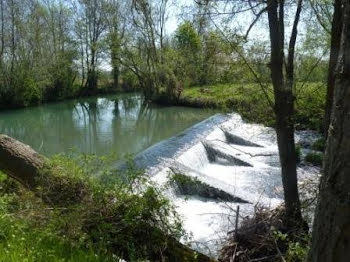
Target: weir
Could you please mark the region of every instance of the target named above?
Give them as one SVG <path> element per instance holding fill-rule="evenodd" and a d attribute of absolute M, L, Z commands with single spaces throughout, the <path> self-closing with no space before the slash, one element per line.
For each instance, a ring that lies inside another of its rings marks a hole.
<path fill-rule="evenodd" d="M 222 115 L 218 114 L 186 130 L 180 134 L 151 147 L 135 157 L 136 166 L 144 168 L 154 182 L 162 186 L 168 184 L 174 174 L 179 174 L 187 179 L 189 185 L 172 183 L 170 188 L 164 193 L 170 198 L 179 214 L 183 217 L 185 229 L 193 235 L 191 246 L 201 252 L 215 256 L 223 241 L 226 237 L 226 233 L 234 228 L 234 211 L 239 204 L 242 217 L 252 215 L 257 204 L 273 208 L 283 201 L 283 193 L 275 131 L 271 128 L 244 122 L 238 114 Z M 296 133 L 296 140 L 303 144 L 311 144 L 310 140 L 318 139 L 311 132 L 309 136 L 304 132 L 300 135 Z M 315 174 L 305 166 L 300 166 L 298 170 L 299 180 Z"/>

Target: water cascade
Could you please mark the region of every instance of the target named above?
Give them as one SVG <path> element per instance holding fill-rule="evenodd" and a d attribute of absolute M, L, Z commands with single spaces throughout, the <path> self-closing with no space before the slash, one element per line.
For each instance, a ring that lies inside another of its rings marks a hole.
<path fill-rule="evenodd" d="M 166 185 L 174 174 L 180 174 L 190 180 L 189 185 L 173 185 L 165 192 L 172 201 L 183 218 L 185 227 L 192 236 L 190 243 L 192 247 L 215 257 L 222 243 L 226 237 L 226 233 L 234 229 L 236 205 L 240 205 L 240 216 L 244 217 L 253 214 L 255 205 L 259 204 L 268 207 L 275 207 L 282 202 L 283 194 L 275 132 L 272 128 L 268 128 L 260 125 L 245 123 L 238 114 L 223 115 L 218 114 L 188 129 L 176 136 L 155 145 L 136 156 L 134 161 L 138 167 L 144 168 L 154 181 L 160 185 Z M 318 137 L 313 134 L 303 132 L 296 135 L 296 141 L 303 145 L 309 145 Z M 299 179 L 303 179 L 316 174 L 309 170 L 307 166 L 299 166 L 298 171 Z"/>

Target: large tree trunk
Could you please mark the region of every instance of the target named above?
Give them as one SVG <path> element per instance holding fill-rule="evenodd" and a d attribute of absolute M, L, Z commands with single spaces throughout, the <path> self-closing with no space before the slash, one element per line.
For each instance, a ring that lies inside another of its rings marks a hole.
<path fill-rule="evenodd" d="M 309 261 L 320 262 L 344 262 L 349 261 L 350 255 L 350 2 L 347 0 L 343 0 L 343 22 L 341 42 L 341 47 L 339 55 L 335 85 L 335 99 L 332 111 L 332 121 L 329 130 L 324 165 L 324 172 L 320 186 L 320 194 L 316 211 L 312 239 L 312 246 L 309 255 Z"/>
<path fill-rule="evenodd" d="M 45 157 L 41 156 L 30 147 L 12 138 L 5 135 L 0 135 L 0 169 L 13 178 L 17 180 L 23 184 L 28 187 L 34 187 L 35 183 L 35 179 L 39 174 L 44 165 Z"/>
<path fill-rule="evenodd" d="M 331 120 L 331 114 L 334 94 L 335 76 L 337 61 L 339 54 L 342 29 L 342 5 L 341 0 L 335 0 L 334 5 L 334 12 L 332 24 L 331 40 L 331 44 L 329 64 L 328 74 L 327 87 L 326 104 L 324 122 L 324 135 L 326 139 L 328 135 L 328 130 Z"/>
<path fill-rule="evenodd" d="M 268 12 L 271 47 L 271 76 L 274 90 L 275 102 L 276 126 L 277 139 L 281 166 L 283 187 L 286 212 L 286 218 L 296 225 L 302 221 L 297 183 L 296 160 L 296 155 L 294 137 L 294 124 L 293 120 L 294 108 L 293 82 L 285 83 L 283 71 L 284 61 L 284 10 L 283 12 L 284 5 L 283 1 L 268 0 Z M 292 81 L 294 77 L 290 76 L 289 80 Z"/>

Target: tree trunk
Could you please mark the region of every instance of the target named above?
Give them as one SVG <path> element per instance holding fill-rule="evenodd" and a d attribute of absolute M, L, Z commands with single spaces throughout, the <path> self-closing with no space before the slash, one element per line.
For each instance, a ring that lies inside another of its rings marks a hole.
<path fill-rule="evenodd" d="M 287 223 L 292 222 L 291 226 L 298 226 L 302 220 L 297 183 L 296 160 L 296 156 L 294 136 L 294 124 L 293 120 L 294 108 L 293 83 L 286 84 L 284 78 L 283 72 L 284 58 L 284 15 L 283 11 L 284 5 L 283 1 L 268 0 L 268 13 L 271 47 L 271 76 L 274 90 L 275 102 L 276 126 L 277 139 L 282 173 L 282 180 L 284 191 L 284 195 Z"/>
<path fill-rule="evenodd" d="M 113 87 L 116 89 L 120 88 L 119 87 L 119 78 L 120 74 L 119 63 L 119 56 L 118 54 L 119 48 L 117 40 L 113 39 L 112 38 L 111 51 L 111 62 L 112 66 L 113 82 Z"/>
<path fill-rule="evenodd" d="M 3 56 L 5 47 L 5 38 L 4 34 L 5 30 L 4 17 L 4 5 L 3 0 L 0 0 L 0 4 L 1 20 L 1 41 L 0 58 L 0 70 L 2 71 L 3 60 Z"/>
<path fill-rule="evenodd" d="M 309 261 L 320 262 L 349 261 L 350 253 L 350 151 L 350 4 L 347 0 L 343 0 L 343 20 L 341 44 L 336 75 L 334 105 L 332 111 L 332 120 L 328 135 L 327 145 L 324 163 L 324 172 L 320 186 L 320 194 L 316 211 L 314 223 L 311 249 L 309 253 Z"/>
<path fill-rule="evenodd" d="M 35 179 L 39 174 L 44 165 L 45 157 L 41 156 L 30 147 L 12 138 L 5 135 L 0 135 L 0 169 L 13 178 L 17 180 L 26 186 L 30 188 L 34 187 L 35 183 Z"/>
<path fill-rule="evenodd" d="M 339 54 L 341 37 L 342 29 L 342 5 L 341 0 L 335 0 L 334 5 L 334 12 L 332 24 L 331 40 L 331 44 L 329 64 L 328 74 L 327 87 L 326 104 L 324 120 L 324 135 L 326 139 L 328 135 L 328 131 L 331 120 L 331 114 L 334 94 L 335 76 L 337 61 Z"/>
<path fill-rule="evenodd" d="M 114 65 L 113 70 L 113 87 L 116 89 L 120 88 L 119 87 L 119 78 L 120 74 L 119 65 Z"/>

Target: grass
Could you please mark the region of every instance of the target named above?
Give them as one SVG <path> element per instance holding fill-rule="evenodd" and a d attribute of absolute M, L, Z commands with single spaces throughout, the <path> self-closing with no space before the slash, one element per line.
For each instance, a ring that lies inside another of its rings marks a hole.
<path fill-rule="evenodd" d="M 81 261 L 115 261 L 113 256 L 100 253 L 99 249 L 93 248 L 85 243 L 83 245 L 83 238 L 79 241 L 73 241 L 63 234 L 60 234 L 58 229 L 51 226 L 53 221 L 58 219 L 58 217 L 54 218 L 58 214 L 51 208 L 46 205 L 31 192 L 29 192 L 16 182 L 0 172 L 0 262 L 14 262 L 21 261 L 36 262 Z"/>
<path fill-rule="evenodd" d="M 171 257 L 180 255 L 181 250 L 171 250 L 166 248 L 169 242 L 176 246 L 175 240 L 185 236 L 180 219 L 168 200 L 162 195 L 160 190 L 154 187 L 141 170 L 131 167 L 117 178 L 107 184 L 103 184 L 104 176 L 111 176 L 110 172 L 104 174 L 105 159 L 84 155 L 75 157 L 71 156 L 58 155 L 53 157 L 47 164 L 47 168 L 38 180 L 39 186 L 34 193 L 29 191 L 11 178 L 0 172 L 0 262 L 35 261 L 119 261 L 119 257 L 131 261 L 158 260 L 159 256 L 166 256 Z M 96 177 L 96 170 L 101 174 Z M 192 256 L 192 252 L 188 252 L 188 256 Z"/>
<path fill-rule="evenodd" d="M 216 85 L 197 87 L 192 87 L 184 89 L 180 102 L 185 105 L 203 107 L 218 108 L 224 111 L 234 111 L 242 115 L 246 120 L 263 124 L 267 126 L 274 126 L 274 114 L 273 110 L 260 86 L 256 84 L 218 84 Z M 321 130 L 323 119 L 325 103 L 326 88 L 324 84 L 320 83 L 308 83 L 304 85 L 297 83 L 295 94 L 296 99 L 295 106 L 295 120 L 297 129 L 306 129 Z M 273 94 L 272 87 L 270 84 L 266 89 L 269 99 L 273 104 Z"/>
<path fill-rule="evenodd" d="M 98 254 L 96 250 L 81 247 L 72 245 L 69 240 L 60 237 L 55 233 L 48 230 L 42 231 L 33 228 L 27 223 L 21 220 L 16 220 L 2 216 L 0 219 L 0 233 L 2 238 L 0 244 L 0 261 L 5 262 L 31 261 L 36 262 L 45 262 L 72 261 L 77 262 L 94 261 L 99 262 L 116 261 L 113 256 Z"/>

